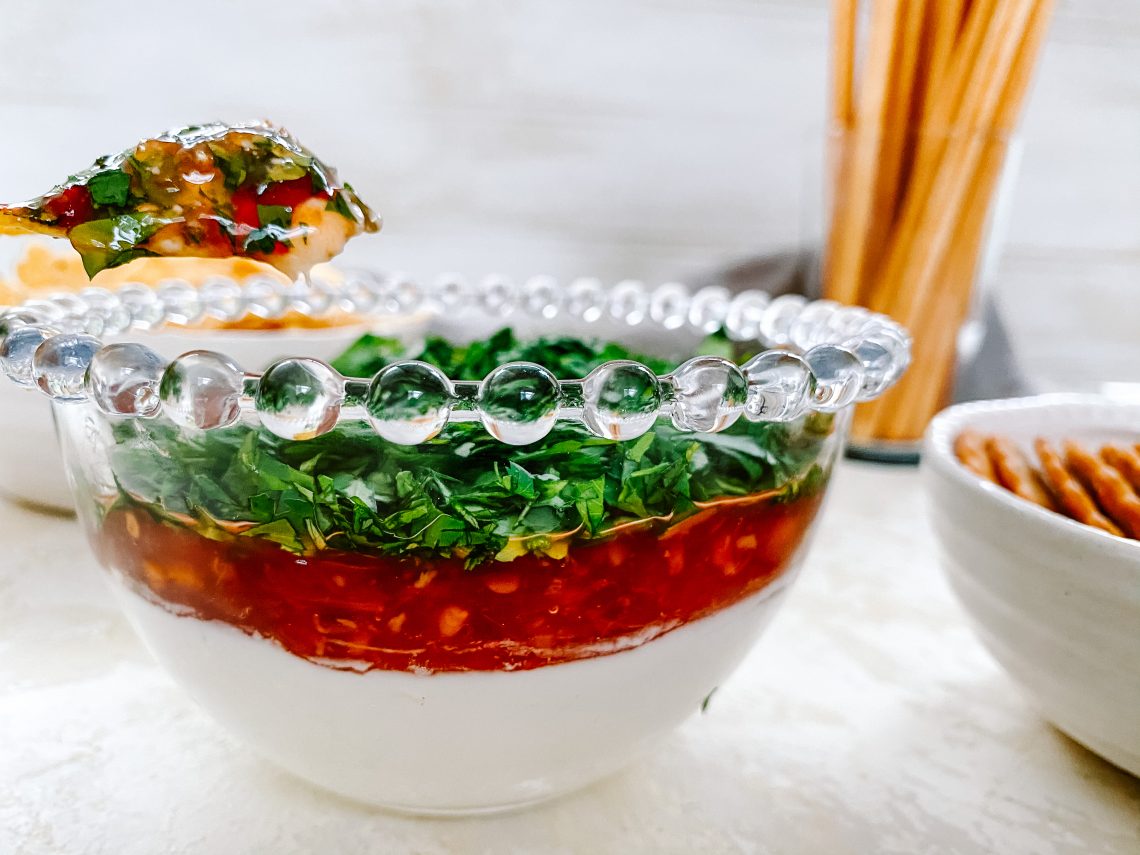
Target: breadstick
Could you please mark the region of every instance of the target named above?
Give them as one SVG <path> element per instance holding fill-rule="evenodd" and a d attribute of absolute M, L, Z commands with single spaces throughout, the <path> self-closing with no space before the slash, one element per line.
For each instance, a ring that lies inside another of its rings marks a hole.
<path fill-rule="evenodd" d="M 1140 451 L 1121 445 L 1105 445 L 1101 451 L 1101 455 L 1104 460 L 1118 470 L 1129 482 L 1135 490 L 1140 491 Z"/>
<path fill-rule="evenodd" d="M 1061 508 L 1076 521 L 1121 536 L 1122 532 L 1117 525 L 1102 514 L 1083 486 L 1065 467 L 1062 459 L 1051 443 L 1041 437 L 1035 441 L 1034 446 L 1043 470 L 1045 479 Z"/>
<path fill-rule="evenodd" d="M 858 302 L 865 302 L 870 298 L 874 285 L 873 271 L 878 267 L 898 209 L 906 191 L 904 167 L 911 161 L 907 150 L 913 142 L 912 113 L 926 0 L 904 0 L 901 7 L 887 89 L 884 98 L 886 105 L 876 166 L 871 215 L 863 235 L 864 243 Z"/>
<path fill-rule="evenodd" d="M 902 0 L 875 0 L 872 9 L 866 61 L 860 77 L 855 107 L 856 119 L 851 144 L 854 148 L 845 170 L 849 185 L 836 194 L 844 207 L 835 211 L 832 238 L 825 264 L 830 297 L 841 302 L 856 302 L 864 269 L 867 230 L 873 214 L 874 191 L 880 150 L 889 103 L 886 97 L 901 18 Z"/>
<path fill-rule="evenodd" d="M 1118 471 L 1089 452 L 1077 442 L 1068 440 L 1063 443 L 1067 465 L 1095 496 L 1107 515 L 1130 537 L 1140 538 L 1140 497 L 1137 497 L 1131 486 Z"/>
<path fill-rule="evenodd" d="M 985 443 L 986 451 L 1002 485 L 1015 494 L 1022 498 L 1051 510 L 1055 510 L 1056 506 L 1041 481 L 1040 475 L 1031 468 L 1026 457 L 1018 447 L 1008 438 L 999 436 L 990 436 Z"/>
<path fill-rule="evenodd" d="M 853 91 L 857 28 L 857 0 L 833 0 L 832 7 L 832 119 L 838 127 L 847 128 L 854 123 L 854 101 Z"/>
<path fill-rule="evenodd" d="M 985 444 L 985 437 L 970 428 L 959 433 L 954 442 L 954 452 L 959 461 L 967 468 L 985 480 L 996 484 L 1000 483 L 991 460 L 986 453 Z"/>

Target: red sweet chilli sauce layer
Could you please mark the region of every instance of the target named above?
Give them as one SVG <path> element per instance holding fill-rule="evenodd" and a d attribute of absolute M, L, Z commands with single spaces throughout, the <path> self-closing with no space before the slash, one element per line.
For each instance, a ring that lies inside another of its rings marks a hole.
<path fill-rule="evenodd" d="M 104 562 L 123 575 L 139 593 L 181 615 L 226 622 L 248 634 L 268 637 L 293 654 L 334 667 L 437 672 L 527 669 L 615 652 L 717 611 L 765 588 L 786 570 L 817 511 L 819 495 L 784 503 L 757 501 L 718 505 L 663 531 L 644 526 L 628 529 L 602 541 L 574 541 L 563 560 L 528 553 L 510 562 L 491 561 L 469 570 L 457 559 L 418 560 L 327 550 L 300 556 L 252 536 L 213 540 L 179 524 L 158 520 L 142 508 L 111 510 L 97 535 Z"/>

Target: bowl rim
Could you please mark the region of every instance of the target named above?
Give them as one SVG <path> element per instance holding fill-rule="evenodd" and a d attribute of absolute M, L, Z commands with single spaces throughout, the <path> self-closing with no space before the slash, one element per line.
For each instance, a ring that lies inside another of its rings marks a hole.
<path fill-rule="evenodd" d="M 152 291 L 129 284 L 114 292 L 97 289 L 28 302 L 0 316 L 0 368 L 18 386 L 37 387 L 54 400 L 93 401 L 108 415 L 147 418 L 163 413 L 184 426 L 207 430 L 231 425 L 241 412 L 256 416 L 266 428 L 287 440 L 307 439 L 332 429 L 340 420 L 366 420 L 385 440 L 414 445 L 433 439 L 449 421 L 481 421 L 490 435 L 515 446 L 542 439 L 559 420 L 578 422 L 602 439 L 633 439 L 645 433 L 657 418 L 670 417 L 678 431 L 710 433 L 722 431 L 742 417 L 755 422 L 787 422 L 806 412 L 834 413 L 879 396 L 897 381 L 909 364 L 911 340 L 905 329 L 886 316 L 829 301 L 749 290 L 733 294 L 719 285 L 692 292 L 677 282 L 651 289 L 631 279 L 607 288 L 598 280 L 574 280 L 564 292 L 551 276 L 532 277 L 520 287 L 500 276 L 485 277 L 474 284 L 445 275 L 426 288 L 399 274 L 384 276 L 361 270 L 335 282 L 287 284 L 257 278 L 244 284 L 215 282 L 209 292 L 172 279 Z M 479 381 L 452 380 L 430 364 L 407 358 L 390 363 L 371 378 L 345 377 L 325 361 L 302 357 L 284 358 L 259 373 L 245 372 L 225 354 L 197 349 L 167 361 L 121 334 L 202 315 L 269 316 L 289 304 L 315 316 L 332 308 L 353 308 L 372 317 L 406 316 L 424 308 L 442 315 L 476 307 L 493 316 L 519 315 L 548 319 L 563 314 L 594 322 L 608 317 L 633 326 L 651 322 L 664 333 L 685 325 L 706 335 L 721 330 L 731 341 L 759 345 L 762 350 L 743 365 L 720 356 L 695 356 L 664 375 L 632 360 L 610 360 L 579 379 L 561 379 L 536 362 L 504 362 Z M 149 392 L 145 408 L 108 398 L 106 385 L 122 375 L 136 375 Z M 204 407 L 199 398 L 228 394 L 226 407 Z M 119 342 L 111 356 L 98 336 L 113 333 Z M 95 376 L 111 378 L 100 386 Z"/>
<path fill-rule="evenodd" d="M 271 338 L 276 341 L 292 339 L 307 342 L 312 340 L 339 339 L 347 335 L 361 335 L 375 330 L 379 322 L 387 319 L 359 317 L 347 322 L 311 327 L 296 326 L 260 329 L 232 327 L 214 327 L 169 325 L 160 329 L 132 330 L 129 335 L 108 336 L 108 341 L 130 341 L 136 336 L 142 344 L 162 337 L 172 340 L 197 338 L 206 343 L 223 347 L 230 343 L 245 343 Z M 408 315 L 407 320 L 413 323 L 418 317 L 414 315 Z"/>
<path fill-rule="evenodd" d="M 1074 414 L 1091 421 L 1108 414 L 1115 418 L 1131 417 L 1131 424 L 1140 426 L 1140 404 L 1117 401 L 1100 395 L 1081 393 L 1047 393 L 1019 398 L 976 401 L 951 406 L 937 415 L 928 427 L 923 440 L 922 469 L 934 472 L 963 489 L 1034 524 L 1067 533 L 1079 542 L 1133 564 L 1135 572 L 1140 573 L 1140 541 L 1113 535 L 1022 499 L 1003 487 L 985 480 L 962 465 L 953 452 L 953 442 L 962 429 L 973 424 L 979 416 L 1023 414 L 1034 411 Z"/>

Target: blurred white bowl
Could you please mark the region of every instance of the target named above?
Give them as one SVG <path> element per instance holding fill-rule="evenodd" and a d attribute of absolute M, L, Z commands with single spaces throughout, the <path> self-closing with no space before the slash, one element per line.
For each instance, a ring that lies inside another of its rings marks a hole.
<path fill-rule="evenodd" d="M 204 349 L 219 351 L 234 359 L 246 371 L 260 371 L 276 360 L 288 356 L 307 356 L 325 361 L 331 361 L 363 334 L 370 332 L 397 337 L 407 341 L 423 334 L 429 317 L 427 313 L 405 316 L 394 316 L 346 325 L 316 329 L 250 330 L 174 329 L 152 332 L 130 332 L 123 340 L 142 342 L 169 359 L 191 350 Z M 4 380 L 0 385 L 0 488 L 0 494 L 15 501 L 55 511 L 70 512 L 74 507 L 58 448 L 50 401 L 35 389 L 24 389 Z"/>
<path fill-rule="evenodd" d="M 929 509 L 949 580 L 987 649 L 1032 696 L 1045 717 L 1076 740 L 1127 771 L 1140 775 L 1140 543 L 1115 537 L 1029 503 L 973 474 L 957 462 L 952 448 L 955 437 L 966 427 L 1007 436 L 1027 449 L 1038 435 L 1054 440 L 1073 438 L 1095 444 L 1111 441 L 1140 442 L 1140 405 L 1115 403 L 1096 396 L 1050 395 L 1031 398 L 959 405 L 940 413 L 926 433 L 922 460 Z"/>

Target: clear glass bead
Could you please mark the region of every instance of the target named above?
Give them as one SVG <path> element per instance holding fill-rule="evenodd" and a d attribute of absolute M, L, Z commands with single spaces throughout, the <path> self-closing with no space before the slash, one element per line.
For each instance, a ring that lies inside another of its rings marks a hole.
<path fill-rule="evenodd" d="M 894 378 L 891 375 L 894 362 L 891 351 L 877 340 L 861 339 L 850 344 L 850 349 L 860 361 L 864 370 L 864 378 L 857 400 L 870 400 L 885 390 Z"/>
<path fill-rule="evenodd" d="M 166 367 L 160 382 L 159 393 L 165 415 L 180 426 L 206 430 L 231 425 L 239 419 L 244 382 L 243 372 L 230 358 L 218 353 L 200 350 L 183 354 Z"/>
<path fill-rule="evenodd" d="M 710 286 L 701 289 L 694 295 L 689 307 L 688 318 L 689 323 L 694 329 L 707 335 L 713 333 L 722 328 L 731 303 L 731 294 L 726 288 L 718 286 Z"/>
<path fill-rule="evenodd" d="M 159 283 L 156 289 L 157 295 L 164 306 L 167 319 L 173 323 L 183 325 L 193 324 L 201 318 L 203 313 L 203 305 L 196 288 L 184 280 L 167 280 Z"/>
<path fill-rule="evenodd" d="M 245 305 L 241 286 L 235 281 L 226 277 L 219 276 L 207 279 L 200 287 L 199 295 L 204 311 L 208 316 L 221 321 L 232 321 L 240 319 L 245 313 Z"/>
<path fill-rule="evenodd" d="M 512 312 L 515 308 L 518 296 L 517 288 L 512 281 L 505 277 L 498 275 L 491 275 L 482 280 L 479 291 L 479 300 L 482 307 L 488 314 L 503 316 Z"/>
<path fill-rule="evenodd" d="M 334 296 L 332 291 L 326 283 L 318 279 L 311 279 L 307 280 L 297 280 L 288 290 L 290 308 L 303 315 L 311 317 L 318 317 L 329 312 L 334 302 Z"/>
<path fill-rule="evenodd" d="M 725 329 L 729 338 L 735 341 L 754 341 L 759 338 L 761 321 L 771 300 L 767 293 L 755 290 L 748 290 L 735 295 L 730 304 L 725 319 Z"/>
<path fill-rule="evenodd" d="M 105 288 L 97 286 L 89 286 L 79 291 L 79 296 L 87 308 L 105 308 L 110 305 L 118 302 L 117 296 L 111 291 Z"/>
<path fill-rule="evenodd" d="M 550 319 L 557 316 L 561 308 L 562 296 L 557 280 L 550 276 L 543 275 L 531 277 L 524 283 L 522 296 L 524 308 L 529 315 L 546 319 Z"/>
<path fill-rule="evenodd" d="M 406 275 L 401 272 L 390 275 L 369 274 L 368 279 L 370 288 L 375 296 L 375 311 L 394 314 L 401 312 L 401 304 L 397 292 Z"/>
<path fill-rule="evenodd" d="M 421 308 L 425 299 L 424 289 L 407 273 L 397 273 L 392 275 L 392 296 L 395 312 L 400 313 L 413 313 Z"/>
<path fill-rule="evenodd" d="M 741 416 L 747 397 L 747 382 L 739 367 L 728 360 L 712 356 L 699 356 L 684 362 L 673 374 L 674 399 L 672 421 L 678 429 L 711 433 L 720 431 L 732 425 Z"/>
<path fill-rule="evenodd" d="M 473 291 L 470 284 L 465 277 L 457 273 L 447 273 L 439 276 L 433 284 L 431 291 L 432 298 L 445 313 L 463 310 L 469 307 L 474 297 Z"/>
<path fill-rule="evenodd" d="M 820 300 L 806 304 L 789 326 L 787 333 L 788 340 L 801 350 L 806 350 L 816 345 L 830 340 L 833 328 L 841 318 L 839 314 L 840 305 L 834 301 Z"/>
<path fill-rule="evenodd" d="M 97 332 L 101 331 L 102 323 L 100 318 L 93 318 L 89 315 L 87 303 L 76 294 L 54 294 L 46 300 L 54 307 L 53 319 L 50 323 L 55 330 L 62 333 L 79 333 L 88 332 L 93 329 Z"/>
<path fill-rule="evenodd" d="M 891 354 L 891 365 L 887 382 L 888 386 L 892 384 L 903 374 L 910 363 L 910 339 L 906 332 L 900 326 L 893 324 L 889 325 L 877 323 L 863 334 L 863 339 L 880 345 Z"/>
<path fill-rule="evenodd" d="M 85 377 L 89 366 L 96 352 L 102 347 L 102 343 L 95 337 L 85 334 L 64 334 L 50 337 L 41 344 L 33 354 L 32 373 L 37 386 L 45 393 L 57 400 L 70 401 L 85 399 Z"/>
<path fill-rule="evenodd" d="M 43 323 L 52 324 L 64 315 L 62 309 L 52 301 L 44 299 L 30 299 L 23 302 L 19 307 L 19 311 L 29 313 L 36 316 L 34 320 L 29 320 L 28 323 Z"/>
<path fill-rule="evenodd" d="M 35 385 L 35 379 L 33 373 L 33 357 L 38 347 L 51 336 L 56 334 L 56 330 L 42 325 L 27 325 L 15 328 L 6 336 L 0 347 L 0 369 L 17 385 L 29 387 Z"/>
<path fill-rule="evenodd" d="M 265 370 L 258 383 L 255 395 L 255 406 L 263 426 L 276 435 L 289 440 L 304 440 L 325 434 L 335 427 L 344 399 L 344 382 L 333 369 L 324 363 L 311 358 L 289 358 L 275 363 Z"/>
<path fill-rule="evenodd" d="M 492 371 L 482 382 L 476 400 L 481 420 L 488 432 L 503 442 L 513 445 L 523 445 L 535 442 L 546 436 L 554 426 L 561 398 L 559 382 L 550 371 L 534 363 L 513 362 L 501 365 Z"/>
<path fill-rule="evenodd" d="M 804 354 L 804 359 L 811 371 L 815 381 L 812 396 L 814 408 L 826 412 L 835 412 L 854 402 L 860 391 L 864 380 L 864 368 L 858 357 L 848 349 L 835 345 L 824 344 L 814 347 Z"/>
<path fill-rule="evenodd" d="M 371 381 L 365 401 L 365 406 L 369 420 L 377 434 L 388 441 L 403 445 L 416 445 L 437 436 L 447 424 L 455 398 L 451 382 L 437 367 L 419 361 L 406 361 L 392 364 L 381 370 Z"/>
<path fill-rule="evenodd" d="M 104 334 L 106 330 L 106 319 L 104 315 L 97 311 L 90 311 L 78 319 L 74 327 L 64 324 L 63 329 L 69 332 L 80 332 L 94 336 L 99 336 Z"/>
<path fill-rule="evenodd" d="M 640 436 L 651 429 L 657 418 L 662 401 L 662 393 L 658 379 L 648 367 L 633 361 L 612 361 L 597 367 L 583 380 L 583 394 L 584 400 L 583 421 L 595 435 L 616 440 L 626 440 Z"/>
<path fill-rule="evenodd" d="M 573 280 L 568 286 L 565 304 L 566 311 L 569 315 L 592 323 L 600 319 L 606 310 L 608 294 L 603 283 L 599 279 L 586 277 Z"/>
<path fill-rule="evenodd" d="M 88 332 L 96 335 L 101 334 L 114 335 L 123 332 L 131 325 L 131 313 L 115 293 L 103 288 L 90 287 L 83 290 L 80 295 L 88 307 L 87 311 L 88 315 L 99 316 L 99 332 L 88 326 Z"/>
<path fill-rule="evenodd" d="M 790 421 L 802 414 L 809 404 L 813 381 L 809 367 L 802 357 L 787 351 L 775 349 L 765 351 L 752 358 L 742 368 L 748 382 L 748 395 L 745 411 L 746 417 L 752 421 Z"/>
<path fill-rule="evenodd" d="M 358 306 L 368 306 L 367 311 L 383 313 L 393 313 L 399 310 L 394 296 L 395 288 L 395 282 L 390 278 L 368 271 L 357 271 L 352 276 L 354 300 Z"/>
<path fill-rule="evenodd" d="M 131 325 L 137 329 L 144 330 L 151 329 L 160 325 L 165 321 L 165 308 L 152 288 L 142 283 L 127 283 L 117 290 L 116 295 L 121 303 L 131 315 Z"/>
<path fill-rule="evenodd" d="M 344 279 L 339 288 L 341 305 L 345 311 L 353 313 L 368 313 L 374 310 L 377 300 L 377 295 L 371 285 L 371 278 L 365 273 L 354 271 L 344 273 Z"/>
<path fill-rule="evenodd" d="M 838 321 L 833 325 L 837 338 L 842 339 L 859 335 L 868 324 L 873 322 L 874 315 L 868 310 L 859 306 L 843 306 L 838 313 Z"/>
<path fill-rule="evenodd" d="M 381 289 L 382 297 L 380 302 L 385 311 L 389 311 L 396 315 L 403 311 L 408 311 L 408 295 L 418 286 L 412 282 L 410 275 L 403 272 L 395 272 L 389 276 L 381 277 Z"/>
<path fill-rule="evenodd" d="M 650 297 L 649 313 L 652 320 L 667 330 L 673 330 L 678 329 L 684 325 L 689 315 L 690 293 L 682 283 L 670 282 L 655 288 Z"/>
<path fill-rule="evenodd" d="M 647 318 L 650 299 L 648 291 L 644 283 L 636 280 L 625 280 L 618 283 L 610 290 L 608 304 L 609 315 L 615 320 L 634 327 L 642 322 Z"/>
<path fill-rule="evenodd" d="M 91 399 L 105 414 L 150 417 L 157 415 L 160 409 L 159 386 L 166 364 L 163 358 L 145 346 L 135 343 L 110 344 L 95 353 L 87 373 L 87 389 Z"/>
<path fill-rule="evenodd" d="M 287 298 L 284 287 L 279 281 L 267 276 L 257 276 L 245 281 L 242 286 L 243 298 L 247 312 L 257 317 L 271 319 L 280 317 L 285 313 L 287 305 Z"/>
<path fill-rule="evenodd" d="M 759 325 L 759 338 L 770 347 L 789 344 L 788 334 L 791 326 L 808 301 L 800 295 L 786 294 L 772 300 L 768 307 L 765 311 Z"/>
<path fill-rule="evenodd" d="M 41 323 L 43 319 L 38 313 L 30 310 L 25 307 L 9 309 L 0 313 L 0 343 L 14 330 L 24 326 Z"/>
<path fill-rule="evenodd" d="M 60 317 L 81 318 L 86 312 L 88 307 L 86 302 L 82 298 L 75 294 L 68 294 L 56 294 L 49 297 L 48 301 L 55 306 L 57 313 L 56 317 Z"/>

